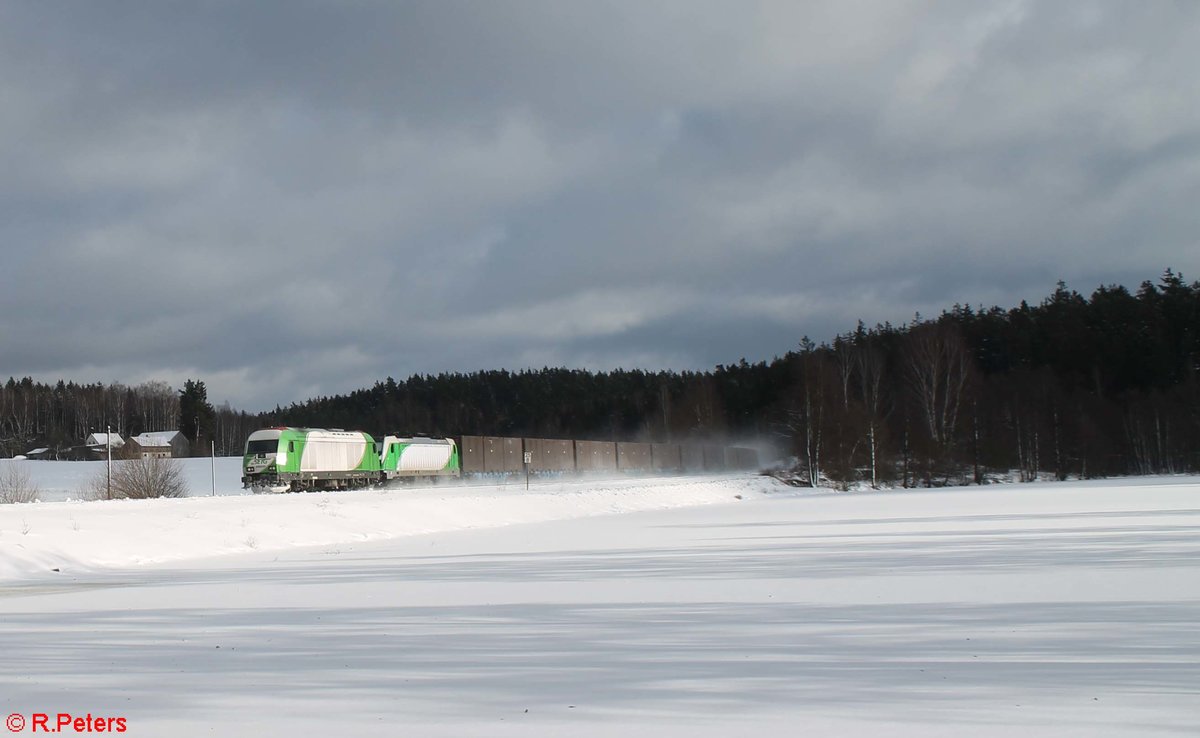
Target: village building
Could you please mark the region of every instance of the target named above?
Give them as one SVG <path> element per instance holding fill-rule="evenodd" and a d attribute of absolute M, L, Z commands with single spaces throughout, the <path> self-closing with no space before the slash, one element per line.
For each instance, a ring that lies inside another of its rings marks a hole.
<path fill-rule="evenodd" d="M 190 445 L 186 437 L 180 431 L 161 431 L 144 433 L 131 437 L 128 441 L 128 447 L 123 454 L 128 458 L 180 458 L 189 456 Z"/>
<path fill-rule="evenodd" d="M 111 444 L 111 448 L 116 449 L 123 447 L 125 442 L 121 435 L 116 433 L 107 433 L 99 432 L 90 434 L 85 441 L 85 445 L 89 447 L 97 447 L 104 449 L 106 445 Z"/>
<path fill-rule="evenodd" d="M 125 444 L 125 440 L 117 433 L 96 432 L 89 435 L 85 440 L 83 458 L 100 459 L 106 458 L 111 448 L 111 452 L 115 457 Z M 79 450 L 74 450 L 75 457 L 79 459 Z"/>

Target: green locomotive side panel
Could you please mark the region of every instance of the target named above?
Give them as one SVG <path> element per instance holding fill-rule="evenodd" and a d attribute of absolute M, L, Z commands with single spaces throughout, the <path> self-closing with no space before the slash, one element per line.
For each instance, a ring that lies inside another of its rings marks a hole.
<path fill-rule="evenodd" d="M 300 460 L 303 454 L 308 433 L 304 431 L 289 429 L 280 436 L 280 444 L 277 454 L 276 471 L 283 473 L 300 472 Z M 277 461 L 282 458 L 282 462 Z"/>
<path fill-rule="evenodd" d="M 457 445 L 450 439 L 416 438 L 402 438 L 388 435 L 383 441 L 384 447 L 381 457 L 382 467 L 388 478 L 400 476 L 459 476 L 460 466 Z"/>
<path fill-rule="evenodd" d="M 401 449 L 401 444 L 394 442 L 389 442 L 385 441 L 386 444 L 381 462 L 382 469 L 388 471 L 394 471 L 397 467 Z"/>

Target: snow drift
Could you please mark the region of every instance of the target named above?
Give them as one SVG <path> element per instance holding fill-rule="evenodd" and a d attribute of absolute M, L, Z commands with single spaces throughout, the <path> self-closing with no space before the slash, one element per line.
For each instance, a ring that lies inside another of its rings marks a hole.
<path fill-rule="evenodd" d="M 361 542 L 428 533 L 735 501 L 739 495 L 760 494 L 779 485 L 758 477 L 617 479 L 535 482 L 527 492 L 523 483 L 457 486 L 404 486 L 382 489 L 287 495 L 245 495 L 230 483 L 229 460 L 222 460 L 217 497 L 149 500 L 82 501 L 74 500 L 0 506 L 0 579 L 11 579 L 47 571 L 99 567 L 119 567 L 253 551 Z M 50 496 L 69 496 L 71 488 L 89 473 L 87 465 L 102 470 L 102 466 L 67 462 L 24 462 L 40 473 L 37 481 Z M 188 467 L 193 494 L 210 486 L 200 482 L 207 472 L 208 460 L 192 460 Z"/>

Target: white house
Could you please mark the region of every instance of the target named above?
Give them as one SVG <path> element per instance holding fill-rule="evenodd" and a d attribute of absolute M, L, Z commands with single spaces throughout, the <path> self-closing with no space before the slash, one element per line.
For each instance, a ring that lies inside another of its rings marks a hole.
<path fill-rule="evenodd" d="M 146 458 L 156 458 L 187 457 L 190 445 L 186 437 L 178 430 L 142 433 L 129 439 L 130 448 L 127 456 Z"/>
<path fill-rule="evenodd" d="M 104 459 L 111 452 L 115 457 L 120 449 L 125 445 L 125 441 L 119 434 L 99 432 L 90 434 L 85 441 L 86 454 L 85 458 Z"/>
<path fill-rule="evenodd" d="M 113 449 L 121 448 L 125 443 L 124 439 L 118 434 L 114 433 L 92 433 L 85 441 L 85 445 L 92 447 L 106 448 L 110 442 Z"/>

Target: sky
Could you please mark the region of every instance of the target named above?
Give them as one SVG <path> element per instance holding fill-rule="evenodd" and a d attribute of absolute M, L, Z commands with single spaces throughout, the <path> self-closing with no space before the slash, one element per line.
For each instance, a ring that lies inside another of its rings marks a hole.
<path fill-rule="evenodd" d="M 398 2 L 295 0 L 172 2 L 1 0 L 0 5 L 0 375 L 85 382 L 206 381 L 211 401 L 252 411 L 363 387 L 390 376 L 525 367 L 692 369 L 783 355 L 806 335 L 822 342 L 863 322 L 899 324 L 961 303 L 988 306 L 1040 301 L 1062 280 L 1085 295 L 1103 283 L 1136 286 L 1169 268 L 1200 279 L 1200 4 L 1189 2 L 927 2 L 856 0 L 821 2 Z"/>

